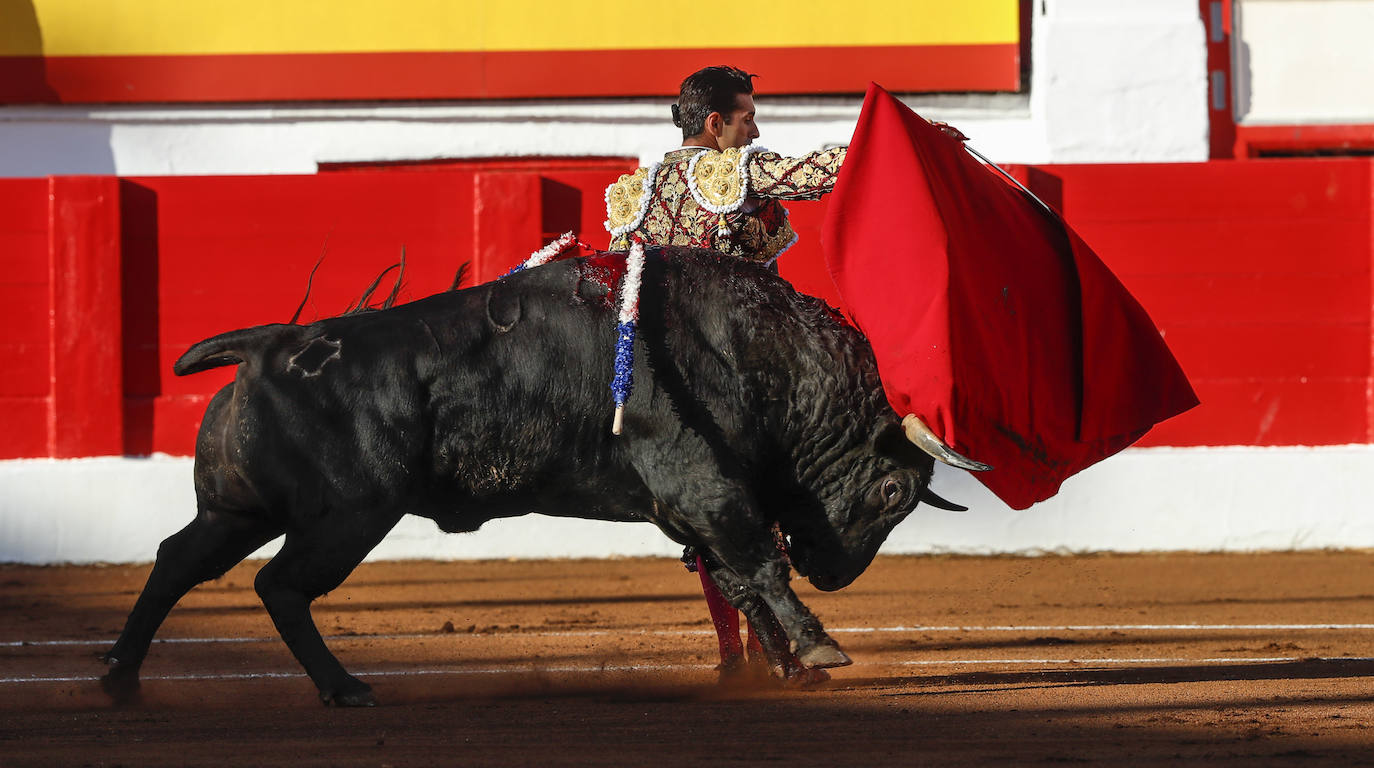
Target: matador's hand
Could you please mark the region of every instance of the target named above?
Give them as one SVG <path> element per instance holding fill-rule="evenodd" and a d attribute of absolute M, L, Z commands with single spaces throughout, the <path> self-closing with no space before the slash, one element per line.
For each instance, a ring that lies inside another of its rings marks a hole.
<path fill-rule="evenodd" d="M 943 122 L 933 121 L 931 124 L 940 130 L 946 135 L 958 141 L 967 141 L 968 137 L 959 130 Z"/>

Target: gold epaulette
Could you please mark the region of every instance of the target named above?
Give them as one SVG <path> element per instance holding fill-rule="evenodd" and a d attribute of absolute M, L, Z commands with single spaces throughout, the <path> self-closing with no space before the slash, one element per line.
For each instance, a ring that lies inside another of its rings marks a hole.
<path fill-rule="evenodd" d="M 607 217 L 605 228 L 613 235 L 623 235 L 638 227 L 647 211 L 652 194 L 654 179 L 659 163 L 652 166 L 639 168 L 634 173 L 622 175 L 618 180 L 607 187 L 605 194 Z"/>
<path fill-rule="evenodd" d="M 733 147 L 721 151 L 709 150 L 697 153 L 690 162 L 687 176 L 691 193 L 699 205 L 712 212 L 721 214 L 733 212 L 743 205 L 748 194 L 748 177 L 745 164 L 752 147 L 742 150 Z"/>

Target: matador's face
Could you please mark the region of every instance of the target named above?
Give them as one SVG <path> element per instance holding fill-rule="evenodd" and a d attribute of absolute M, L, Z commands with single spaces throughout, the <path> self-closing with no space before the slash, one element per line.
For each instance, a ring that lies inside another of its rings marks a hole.
<path fill-rule="evenodd" d="M 750 145 L 760 134 L 755 122 L 755 105 L 751 94 L 737 94 L 736 99 L 736 107 L 727 118 L 717 139 L 719 149 L 724 150 L 733 147 L 738 148 Z"/>

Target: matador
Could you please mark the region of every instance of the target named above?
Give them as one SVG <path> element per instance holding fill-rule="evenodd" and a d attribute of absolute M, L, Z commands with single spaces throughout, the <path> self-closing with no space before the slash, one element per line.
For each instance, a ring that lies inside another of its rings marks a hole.
<path fill-rule="evenodd" d="M 666 154 L 663 160 L 621 177 L 606 189 L 607 221 L 612 250 L 628 249 L 632 238 L 650 246 L 676 245 L 711 249 L 759 263 L 771 264 L 797 240 L 782 200 L 813 200 L 832 190 L 847 149 L 841 147 L 821 150 L 798 157 L 786 157 L 751 144 L 757 136 L 751 75 L 730 67 L 711 67 L 693 74 L 683 82 L 678 103 L 673 106 L 674 121 L 683 131 L 685 145 Z"/>
<path fill-rule="evenodd" d="M 732 67 L 708 67 L 684 79 L 672 120 L 683 132 L 683 146 L 666 154 L 662 161 L 622 176 L 606 189 L 607 221 L 612 250 L 628 250 L 635 241 L 647 246 L 685 246 L 710 249 L 774 268 L 777 258 L 797 241 L 782 201 L 816 199 L 832 190 L 847 149 L 834 147 L 792 159 L 753 145 L 758 136 L 751 74 Z M 756 632 L 777 629 L 749 627 L 749 659 L 739 638 L 739 617 L 708 574 L 718 565 L 689 546 L 682 558 L 699 576 L 719 639 L 722 675 L 744 672 L 750 660 L 762 660 Z M 789 653 L 778 672 L 786 679 L 806 684 L 829 679 L 824 669 L 806 669 Z"/>

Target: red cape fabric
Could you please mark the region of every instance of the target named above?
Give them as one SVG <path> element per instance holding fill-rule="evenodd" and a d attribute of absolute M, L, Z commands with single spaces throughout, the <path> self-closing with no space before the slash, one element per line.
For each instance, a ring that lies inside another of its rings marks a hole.
<path fill-rule="evenodd" d="M 889 401 L 900 417 L 914 412 L 958 452 L 995 468 L 974 475 L 1008 505 L 1019 510 L 1054 495 L 1066 478 L 1128 446 L 1155 424 L 1198 404 L 1193 390 L 1146 312 L 1095 254 L 1072 230 L 881 88 L 872 84 L 828 208 L 823 237 L 826 260 L 847 314 L 872 343 Z"/>

